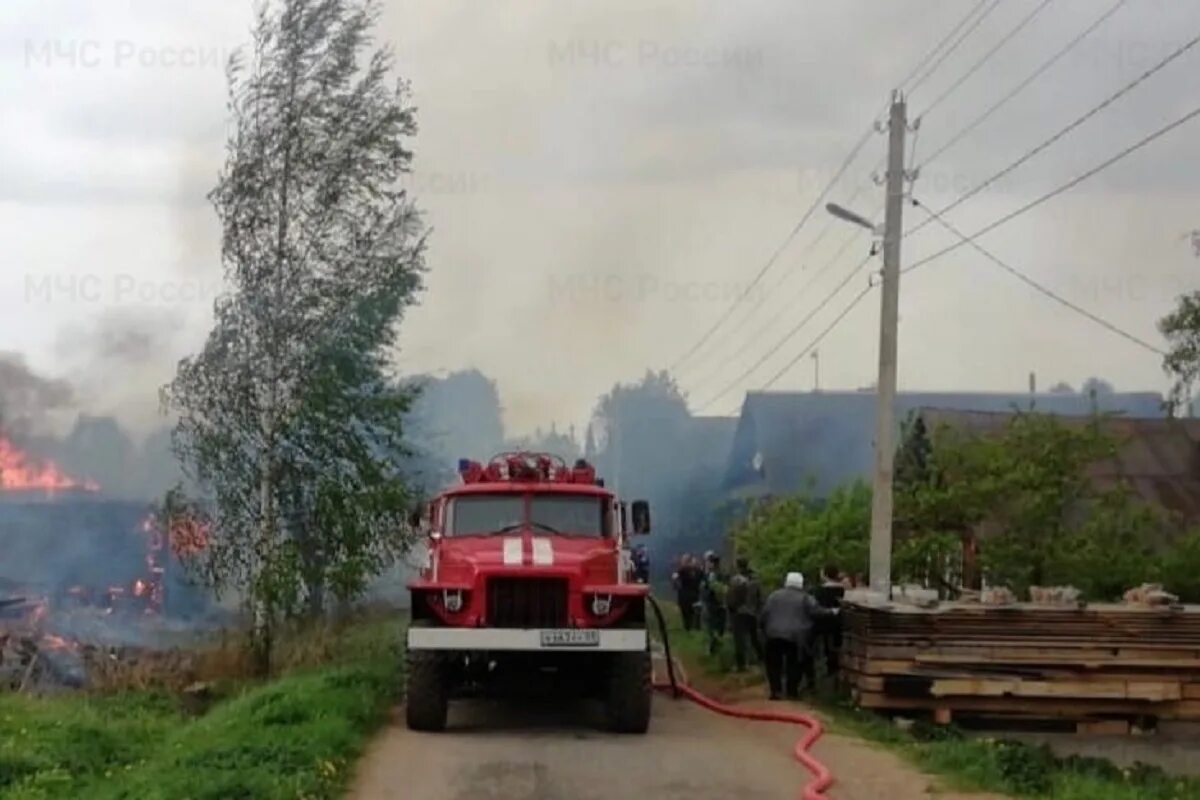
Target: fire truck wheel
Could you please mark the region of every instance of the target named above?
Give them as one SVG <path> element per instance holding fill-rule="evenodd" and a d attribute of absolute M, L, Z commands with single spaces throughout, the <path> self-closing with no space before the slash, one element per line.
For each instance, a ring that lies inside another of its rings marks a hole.
<path fill-rule="evenodd" d="M 606 716 L 609 729 L 621 733 L 646 733 L 650 722 L 652 689 L 651 678 L 651 658 L 648 652 L 638 653 L 619 653 L 614 655 L 609 670 L 606 703 Z"/>
<path fill-rule="evenodd" d="M 448 710 L 448 695 L 447 676 L 443 662 L 437 653 L 426 651 L 409 651 L 407 662 L 406 705 L 406 721 L 409 729 L 421 731 L 440 731 L 445 729 Z"/>

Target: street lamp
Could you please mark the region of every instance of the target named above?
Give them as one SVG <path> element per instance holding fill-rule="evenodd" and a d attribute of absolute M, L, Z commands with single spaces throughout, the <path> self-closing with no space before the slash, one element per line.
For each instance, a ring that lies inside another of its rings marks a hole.
<path fill-rule="evenodd" d="M 841 219 L 852 223 L 869 230 L 874 234 L 879 235 L 882 233 L 881 226 L 874 224 L 864 217 L 835 203 L 826 203 L 826 210 L 832 215 Z"/>

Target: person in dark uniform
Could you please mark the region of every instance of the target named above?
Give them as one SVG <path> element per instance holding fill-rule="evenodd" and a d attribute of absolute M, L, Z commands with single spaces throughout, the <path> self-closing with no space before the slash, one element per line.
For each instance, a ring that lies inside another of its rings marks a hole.
<path fill-rule="evenodd" d="M 683 625 L 685 631 L 691 631 L 699 627 L 699 621 L 697 617 L 697 605 L 700 599 L 701 588 L 703 581 L 703 572 L 695 556 L 691 554 L 684 554 L 681 558 L 679 566 L 673 577 L 673 581 Z"/>
<path fill-rule="evenodd" d="M 705 558 L 706 566 L 701 593 L 701 601 L 703 606 L 704 626 L 708 636 L 708 652 L 712 656 L 717 652 L 726 630 L 727 621 L 726 598 L 728 587 L 728 580 L 721 568 L 719 555 L 712 551 L 708 551 Z"/>
<path fill-rule="evenodd" d="M 746 669 L 748 658 L 748 651 L 752 651 L 757 662 L 763 663 L 764 655 L 759 633 L 759 618 L 763 605 L 762 589 L 757 577 L 751 568 L 747 559 L 741 556 L 736 563 L 737 571 L 730 581 L 726 602 L 734 645 L 735 666 L 738 672 Z"/>
<path fill-rule="evenodd" d="M 836 676 L 839 668 L 839 655 L 842 643 L 841 619 L 837 616 L 825 616 L 816 620 L 814 658 L 816 649 L 822 653 L 829 676 Z M 839 568 L 834 564 L 828 564 L 823 568 L 821 584 L 813 590 L 813 597 L 821 607 L 832 610 L 839 608 L 846 591 Z"/>

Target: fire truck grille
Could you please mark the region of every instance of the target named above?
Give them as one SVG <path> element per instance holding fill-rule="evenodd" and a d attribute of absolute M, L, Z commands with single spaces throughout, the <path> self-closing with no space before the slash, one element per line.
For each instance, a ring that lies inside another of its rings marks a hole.
<path fill-rule="evenodd" d="M 566 579 L 531 579 L 491 578 L 487 585 L 487 621 L 490 626 L 505 628 L 545 628 L 566 627 L 568 619 L 567 608 L 568 587 Z"/>

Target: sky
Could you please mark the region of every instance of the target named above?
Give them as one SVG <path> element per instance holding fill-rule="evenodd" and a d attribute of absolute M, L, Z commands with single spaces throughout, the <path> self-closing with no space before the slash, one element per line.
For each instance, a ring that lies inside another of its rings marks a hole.
<path fill-rule="evenodd" d="M 868 282 L 875 260 L 826 305 L 821 302 L 868 254 L 870 236 L 821 212 L 811 216 L 757 283 L 753 281 L 917 63 L 975 4 L 966 0 L 907 0 L 903 3 L 685 0 L 385 0 L 378 41 L 395 49 L 398 74 L 411 82 L 418 114 L 414 172 L 408 182 L 431 229 L 425 292 L 402 326 L 395 363 L 404 374 L 479 368 L 497 381 L 510 432 L 585 423 L 598 397 L 615 383 L 673 365 L 743 296 L 716 334 L 675 371 L 695 412 L 724 415 L 778 374 L 774 389 L 857 388 L 872 384 L 877 367 L 879 292 L 872 291 L 827 333 L 815 362 L 803 351 Z M 0 352 L 20 354 L 42 377 L 70 382 L 82 410 L 115 414 L 135 429 L 159 424 L 157 389 L 203 341 L 221 284 L 218 227 L 206 197 L 224 157 L 226 126 L 224 60 L 248 39 L 253 4 L 238 0 L 5 0 L 0 18 Z M 923 165 L 911 193 L 936 210 L 1011 163 L 1200 33 L 1200 3 L 1129 0 L 1069 53 L 971 133 L 927 165 L 924 160 L 1111 7 L 1097 0 L 1003 0 L 908 94 L 910 166 Z M 1199 118 L 980 239 L 985 247 L 1050 290 L 1160 349 L 1155 322 L 1200 281 L 1200 246 L 1189 238 L 1200 226 Z M 1034 372 L 1040 387 L 1101 375 L 1121 390 L 1165 390 L 1160 357 L 1038 293 L 967 247 L 905 274 L 900 283 L 899 380 L 901 390 L 1023 390 Z M 1036 156 L 946 215 L 955 227 L 972 232 L 1065 182 L 1200 104 L 1198 45 Z M 875 132 L 826 197 L 880 221 L 885 133 Z M 902 263 L 912 263 L 955 240 L 930 224 L 902 242 Z M 980 60 L 1035 10 L 1036 16 L 976 69 Z M 905 207 L 906 228 L 924 218 L 920 208 Z"/>

